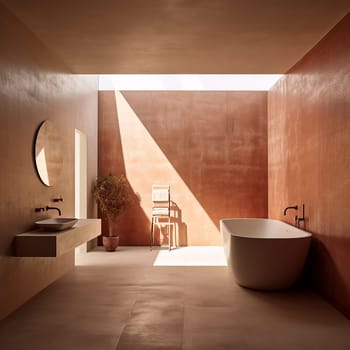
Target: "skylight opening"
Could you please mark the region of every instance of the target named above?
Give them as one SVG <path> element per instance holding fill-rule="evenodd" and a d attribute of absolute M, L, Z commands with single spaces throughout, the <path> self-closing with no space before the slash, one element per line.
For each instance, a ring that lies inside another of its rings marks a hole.
<path fill-rule="evenodd" d="M 279 74 L 118 74 L 114 75 L 107 74 L 103 75 L 99 75 L 99 91 L 109 91 L 113 90 L 126 91 L 267 91 L 283 76 Z"/>

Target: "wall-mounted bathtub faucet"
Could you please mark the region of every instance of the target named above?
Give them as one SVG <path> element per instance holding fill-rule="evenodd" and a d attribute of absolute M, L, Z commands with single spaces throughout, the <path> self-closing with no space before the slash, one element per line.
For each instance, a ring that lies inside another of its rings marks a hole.
<path fill-rule="evenodd" d="M 295 219 L 295 224 L 298 228 L 299 227 L 300 221 L 305 221 L 304 210 L 304 204 L 302 204 L 302 217 L 300 217 L 296 216 Z"/>
<path fill-rule="evenodd" d="M 59 214 L 60 217 L 61 215 L 61 210 L 59 208 L 55 207 L 46 206 L 46 211 L 51 210 L 57 210 Z"/>
<path fill-rule="evenodd" d="M 291 209 L 298 210 L 298 206 L 296 205 L 294 206 L 289 206 L 285 208 L 283 214 L 284 212 L 284 216 L 286 216 L 288 210 Z"/>

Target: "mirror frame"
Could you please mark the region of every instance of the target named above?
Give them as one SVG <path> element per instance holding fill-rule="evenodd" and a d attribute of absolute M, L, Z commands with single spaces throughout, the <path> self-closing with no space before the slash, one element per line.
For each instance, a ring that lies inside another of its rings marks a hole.
<path fill-rule="evenodd" d="M 61 137 L 56 128 L 53 122 L 49 120 L 45 120 L 39 126 L 35 136 L 34 151 L 34 160 L 37 173 L 42 183 L 46 186 L 52 186 L 56 184 L 61 173 L 63 162 Z"/>

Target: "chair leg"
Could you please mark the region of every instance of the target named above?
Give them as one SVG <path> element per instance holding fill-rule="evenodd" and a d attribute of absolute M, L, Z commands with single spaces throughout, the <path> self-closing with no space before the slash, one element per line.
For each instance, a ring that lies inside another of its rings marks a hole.
<path fill-rule="evenodd" d="M 174 227 L 175 243 L 175 247 L 177 248 L 179 244 L 179 236 L 178 227 L 177 223 L 174 223 Z"/>
<path fill-rule="evenodd" d="M 152 216 L 151 223 L 150 239 L 150 249 L 152 252 L 152 248 L 154 244 L 154 223 L 153 218 Z"/>
<path fill-rule="evenodd" d="M 170 217 L 168 220 L 167 230 L 169 243 L 169 252 L 171 249 L 171 236 L 170 221 Z"/>

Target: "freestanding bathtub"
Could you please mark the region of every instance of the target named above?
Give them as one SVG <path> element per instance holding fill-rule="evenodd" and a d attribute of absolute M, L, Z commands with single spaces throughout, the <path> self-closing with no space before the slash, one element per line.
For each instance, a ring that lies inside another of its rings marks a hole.
<path fill-rule="evenodd" d="M 269 219 L 232 219 L 220 219 L 220 229 L 223 236 L 225 254 L 228 264 L 232 269 L 236 280 L 239 285 L 253 289 L 264 290 L 272 290 L 285 289 L 291 287 L 299 277 L 303 269 L 307 257 L 311 239 L 311 234 L 281 221 Z"/>

